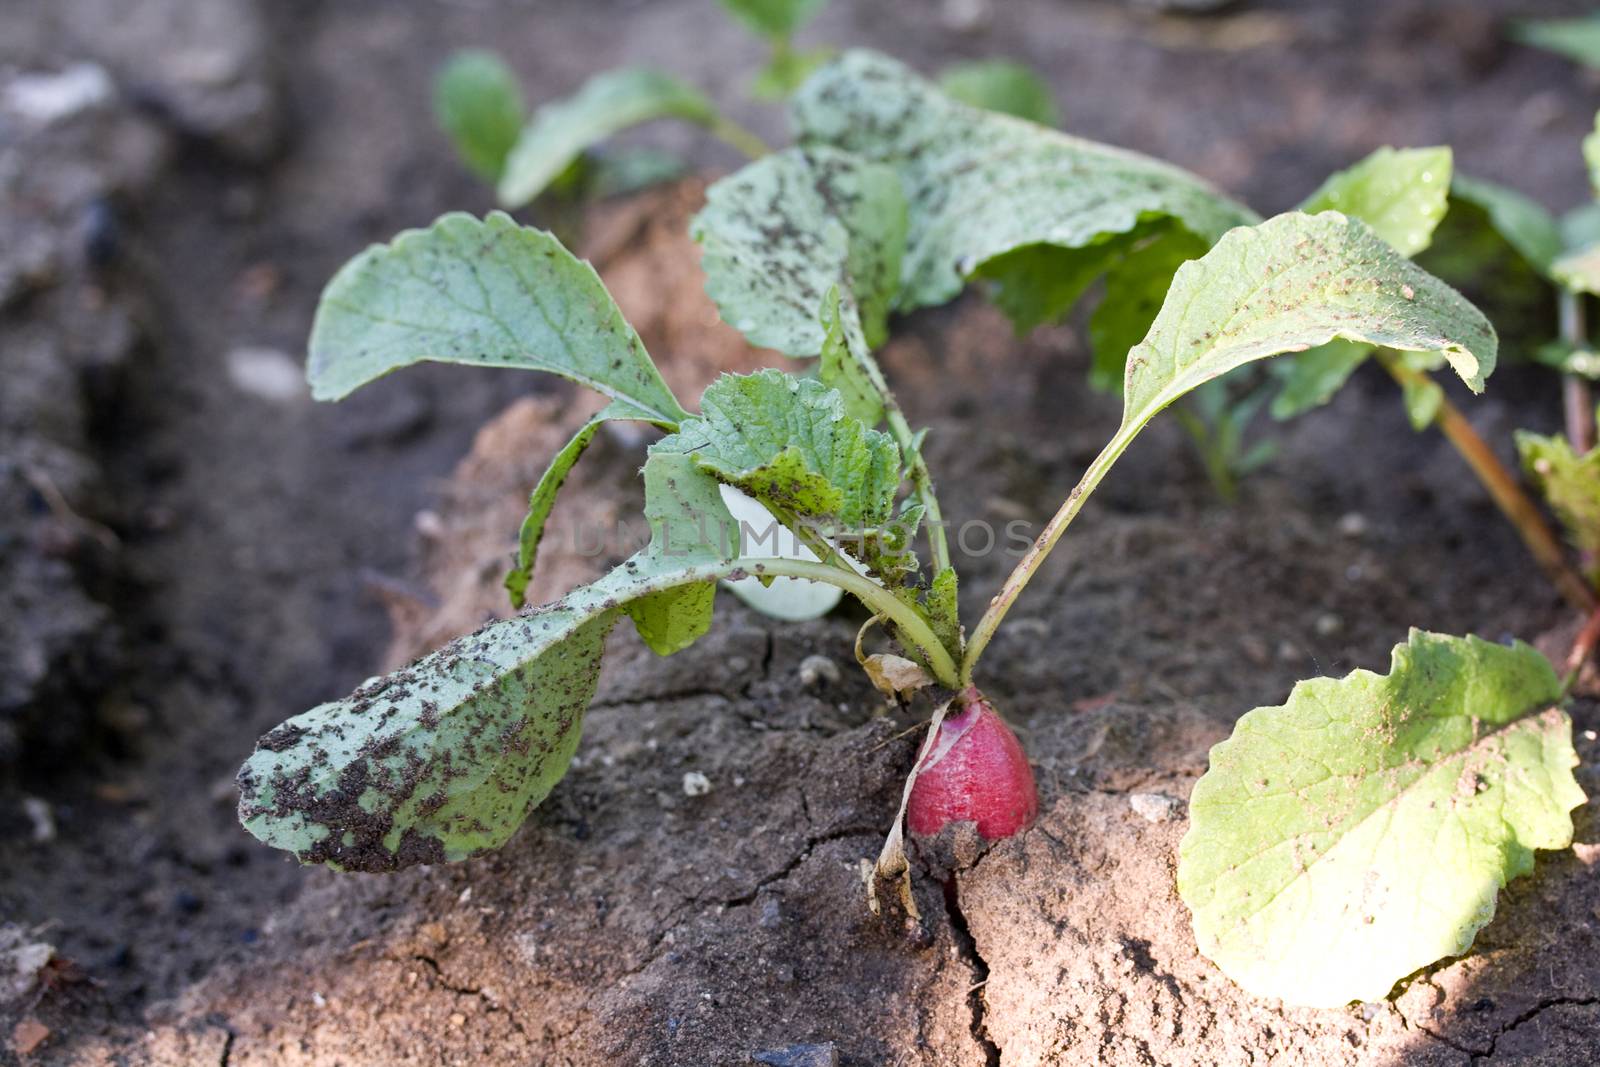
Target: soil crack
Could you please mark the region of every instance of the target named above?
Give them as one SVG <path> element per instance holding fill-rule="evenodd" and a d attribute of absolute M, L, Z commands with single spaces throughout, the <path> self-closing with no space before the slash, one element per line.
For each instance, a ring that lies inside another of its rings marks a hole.
<path fill-rule="evenodd" d="M 962 958 L 972 969 L 975 981 L 968 991 L 968 1001 L 971 1012 L 970 1030 L 975 1041 L 984 1051 L 986 1067 L 1001 1067 L 1001 1050 L 987 1031 L 985 989 L 989 976 L 989 967 L 978 950 L 976 942 L 960 904 L 958 881 L 953 875 L 945 884 L 943 898 L 947 918 L 950 923 L 955 943 Z"/>
<path fill-rule="evenodd" d="M 1486 1052 L 1474 1053 L 1473 1064 L 1486 1062 L 1494 1056 L 1501 1038 L 1536 1018 L 1549 1009 L 1564 1006 L 1591 1006 L 1600 1005 L 1600 998 L 1588 997 L 1570 997 L 1564 996 L 1543 1000 L 1532 1008 L 1522 1013 L 1509 1023 L 1501 1027 L 1493 1037 Z"/>
<path fill-rule="evenodd" d="M 504 1013 L 514 1030 L 527 1041 L 529 1036 L 517 1014 L 502 1000 L 484 989 L 457 985 L 448 980 L 438 962 L 434 958 L 421 954 L 413 954 L 412 959 L 425 965 L 433 972 L 435 981 L 439 986 L 449 992 L 462 996 L 470 996 L 479 999 L 490 1012 L 497 1011 Z"/>

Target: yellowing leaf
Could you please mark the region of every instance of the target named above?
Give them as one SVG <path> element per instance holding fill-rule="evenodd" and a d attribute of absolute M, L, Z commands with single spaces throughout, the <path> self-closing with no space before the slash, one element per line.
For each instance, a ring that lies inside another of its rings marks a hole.
<path fill-rule="evenodd" d="M 1298 1005 L 1328 1007 L 1385 997 L 1397 980 L 1441 958 L 1463 953 L 1494 913 L 1497 892 L 1509 879 L 1532 872 L 1535 849 L 1565 848 L 1572 839 L 1571 810 L 1586 800 L 1574 779 L 1570 719 L 1556 707 L 1562 685 L 1548 662 L 1528 645 L 1507 646 L 1416 631 L 1396 649 L 1388 675 L 1359 670 L 1341 679 L 1320 678 L 1298 683 L 1285 705 L 1255 709 L 1239 719 L 1232 737 L 1211 750 L 1211 768 L 1195 787 L 1190 802 L 1191 826 L 1180 847 L 1179 891 L 1192 912 L 1199 949 L 1245 990 Z"/>

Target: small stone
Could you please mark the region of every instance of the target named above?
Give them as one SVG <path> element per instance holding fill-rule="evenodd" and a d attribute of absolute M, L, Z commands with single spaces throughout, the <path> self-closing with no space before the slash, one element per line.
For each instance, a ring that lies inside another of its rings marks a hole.
<path fill-rule="evenodd" d="M 767 896 L 763 901 L 758 922 L 762 928 L 770 929 L 781 925 L 782 921 L 781 901 L 775 896 Z"/>
<path fill-rule="evenodd" d="M 839 1059 L 836 1045 L 832 1041 L 818 1044 L 797 1044 L 753 1053 L 751 1058 L 753 1062 L 771 1067 L 838 1067 Z"/>
<path fill-rule="evenodd" d="M 798 668 L 800 683 L 807 688 L 815 688 L 822 684 L 837 685 L 841 680 L 840 668 L 828 657 L 821 655 L 811 655 L 804 658 Z"/>
<path fill-rule="evenodd" d="M 686 796 L 693 797 L 703 796 L 711 791 L 712 787 L 711 783 L 707 776 L 700 772 L 691 771 L 683 774 L 682 785 L 683 791 Z"/>
<path fill-rule="evenodd" d="M 31 796 L 23 798 L 22 805 L 25 814 L 31 825 L 31 840 L 37 844 L 46 844 L 55 840 L 57 832 L 52 809 L 48 802 L 40 798 Z"/>
<path fill-rule="evenodd" d="M 107 71 L 101 66 L 91 63 L 77 63 L 57 73 L 20 75 L 12 79 L 0 93 L 0 107 L 35 127 L 43 128 L 108 103 L 115 95 L 115 87 Z"/>
<path fill-rule="evenodd" d="M 299 400 L 308 394 L 301 366 L 286 353 L 276 349 L 257 347 L 240 347 L 227 354 L 227 367 L 229 378 L 233 385 L 244 393 L 277 403 L 285 403 Z"/>
<path fill-rule="evenodd" d="M 1337 530 L 1343 536 L 1353 538 L 1360 538 L 1368 531 L 1368 523 L 1364 515 L 1359 512 L 1350 512 L 1340 517 L 1337 523 Z"/>
<path fill-rule="evenodd" d="M 13 1028 L 11 1038 L 12 1051 L 18 1056 L 23 1057 L 29 1056 L 41 1046 L 51 1033 L 50 1029 L 36 1018 L 29 1016 L 17 1022 Z"/>
<path fill-rule="evenodd" d="M 452 1028 L 459 1029 L 463 1027 L 466 1021 L 466 1017 L 463 1013 L 457 1012 L 451 1014 L 448 1018 L 449 1024 Z"/>
<path fill-rule="evenodd" d="M 1314 624 L 1315 631 L 1319 636 L 1326 637 L 1334 636 L 1343 630 L 1344 623 L 1341 617 L 1334 613 L 1329 612 L 1319 615 Z"/>
<path fill-rule="evenodd" d="M 1150 823 L 1165 823 L 1177 818 L 1182 806 L 1182 801 L 1168 795 L 1156 793 L 1137 793 L 1129 795 L 1129 804 L 1133 811 Z"/>

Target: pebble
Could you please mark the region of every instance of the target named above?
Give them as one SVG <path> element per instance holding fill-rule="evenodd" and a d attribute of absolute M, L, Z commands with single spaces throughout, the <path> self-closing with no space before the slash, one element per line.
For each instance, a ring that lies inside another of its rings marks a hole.
<path fill-rule="evenodd" d="M 227 354 L 227 370 L 230 381 L 239 391 L 276 403 L 286 403 L 304 398 L 308 394 L 301 366 L 284 351 L 261 347 L 239 347 Z"/>
<path fill-rule="evenodd" d="M 836 1045 L 832 1041 L 818 1044 L 798 1044 L 753 1053 L 751 1058 L 753 1062 L 771 1067 L 838 1067 L 839 1057 Z"/>
<path fill-rule="evenodd" d="M 0 107 L 37 128 L 47 127 L 85 111 L 102 106 L 115 98 L 115 88 L 111 78 L 103 67 L 92 63 L 76 63 L 57 73 L 24 74 L 13 78 L 0 93 Z"/>
<path fill-rule="evenodd" d="M 819 684 L 837 685 L 841 680 L 840 668 L 828 657 L 821 655 L 811 655 L 804 658 L 799 665 L 798 672 L 801 684 L 807 688 L 816 688 Z"/>
<path fill-rule="evenodd" d="M 23 798 L 22 805 L 25 814 L 31 825 L 31 838 L 34 843 L 45 844 L 55 841 L 57 830 L 52 809 L 48 802 L 40 798 L 31 796 Z"/>
<path fill-rule="evenodd" d="M 1314 624 L 1315 631 L 1319 636 L 1328 637 L 1335 635 L 1342 631 L 1344 627 L 1344 621 L 1340 616 L 1334 613 L 1329 612 L 1319 615 Z"/>
<path fill-rule="evenodd" d="M 1129 796 L 1129 804 L 1133 811 L 1150 823 L 1163 823 L 1172 821 L 1178 817 L 1182 804 L 1180 800 L 1164 794 L 1154 793 L 1134 793 Z"/>
<path fill-rule="evenodd" d="M 684 794 L 690 797 L 696 797 L 704 795 L 710 792 L 712 788 L 711 782 L 703 773 L 691 771 L 683 774 L 682 785 Z"/>
<path fill-rule="evenodd" d="M 1359 512 L 1348 512 L 1337 521 L 1337 531 L 1345 537 L 1356 538 L 1363 536 L 1368 531 L 1368 523 L 1364 515 Z"/>

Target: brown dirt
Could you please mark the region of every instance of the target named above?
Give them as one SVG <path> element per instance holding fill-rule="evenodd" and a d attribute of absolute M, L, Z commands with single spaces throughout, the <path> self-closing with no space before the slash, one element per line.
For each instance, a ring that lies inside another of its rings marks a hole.
<path fill-rule="evenodd" d="M 449 46 L 490 43 L 507 50 L 538 98 L 568 88 L 590 69 L 621 60 L 661 62 L 732 98 L 758 55 L 705 4 L 552 4 L 539 10 L 357 0 L 272 5 L 244 77 L 282 88 L 283 154 L 207 123 L 228 110 L 137 75 L 175 153 L 162 182 L 119 204 L 128 243 L 121 260 L 153 308 L 150 339 L 113 403 L 90 412 L 119 570 L 108 592 L 128 664 L 73 707 L 95 724 L 76 752 L 9 770 L 0 797 L 0 918 L 22 924 L 68 959 L 23 1006 L 49 1029 L 29 1063 L 743 1063 L 759 1051 L 831 1042 L 842 1063 L 1587 1063 L 1600 1059 L 1597 831 L 1591 808 L 1580 811 L 1580 846 L 1511 888 L 1474 954 L 1404 981 L 1391 1002 L 1329 1012 L 1287 1012 L 1243 997 L 1196 953 L 1170 875 L 1181 819 L 1151 824 L 1132 810 L 1134 792 L 1186 797 L 1207 750 L 1243 709 L 1279 700 L 1296 678 L 1382 664 L 1407 626 L 1531 637 L 1562 621 L 1560 608 L 1448 448 L 1410 433 L 1386 382 L 1364 376 L 1331 407 L 1286 429 L 1280 459 L 1229 509 L 1212 501 L 1176 427 L 1158 423 L 1123 461 L 993 646 L 986 684 L 1037 760 L 1045 810 L 1038 827 L 963 873 L 949 899 L 923 881 L 925 926 L 913 932 L 865 913 L 855 864 L 876 851 L 913 748 L 849 663 L 858 614 L 777 627 L 724 596 L 715 630 L 690 653 L 659 661 L 619 634 L 575 769 L 505 851 L 469 864 L 382 879 L 298 869 L 249 841 L 233 820 L 229 779 L 255 736 L 288 714 L 349 689 L 383 658 L 386 606 L 399 606 L 398 648 L 432 644 L 502 607 L 498 585 L 522 502 L 552 440 L 541 416 L 575 411 L 547 383 L 442 367 L 397 376 L 336 409 L 243 396 L 226 377 L 224 353 L 244 343 L 298 351 L 319 283 L 360 244 L 487 197 L 454 169 L 424 119 L 427 75 Z M 932 69 L 949 57 L 1006 52 L 1033 61 L 1055 80 L 1071 128 L 1191 165 L 1267 211 L 1292 203 L 1331 169 L 1381 143 L 1453 142 L 1464 167 L 1563 205 L 1584 193 L 1574 147 L 1592 115 L 1596 87 L 1565 64 L 1498 43 L 1490 7 L 1259 5 L 1218 21 L 1145 20 L 1115 6 L 1033 0 L 993 7 L 986 30 L 955 30 L 926 4 L 834 3 L 814 37 L 882 46 Z M 1111 405 L 1083 388 L 1084 354 L 1065 327 L 1017 343 L 992 311 L 969 301 L 904 322 L 884 361 L 916 420 L 932 425 L 932 459 L 950 515 L 1042 521 L 1116 421 Z M 653 350 L 684 383 L 754 356 L 709 320 L 680 228 L 691 188 L 610 208 L 587 227 L 588 246 Z M 609 437 L 564 492 L 562 508 L 606 514 L 634 501 L 640 441 Z M 1507 367 L 1471 415 L 1492 440 L 1555 417 L 1549 377 Z M 88 16 L 71 37 L 0 33 L 9 62 L 47 64 L 84 53 Z M 964 558 L 964 611 L 982 606 L 1005 559 Z M 732 161 L 701 137 L 663 130 L 649 135 L 715 167 Z M 805 689 L 797 665 L 817 653 L 841 665 L 842 682 Z M 55 816 L 55 839 L 31 842 L 22 798 L 43 798 Z M 541 589 L 579 580 L 595 562 L 549 555 Z M 690 769 L 714 784 L 703 798 L 683 794 Z M 106 49 L 103 62 L 139 66 L 138 50 Z M 1579 731 L 1600 727 L 1594 706 L 1578 706 Z M 738 109 L 775 140 L 777 123 Z"/>

